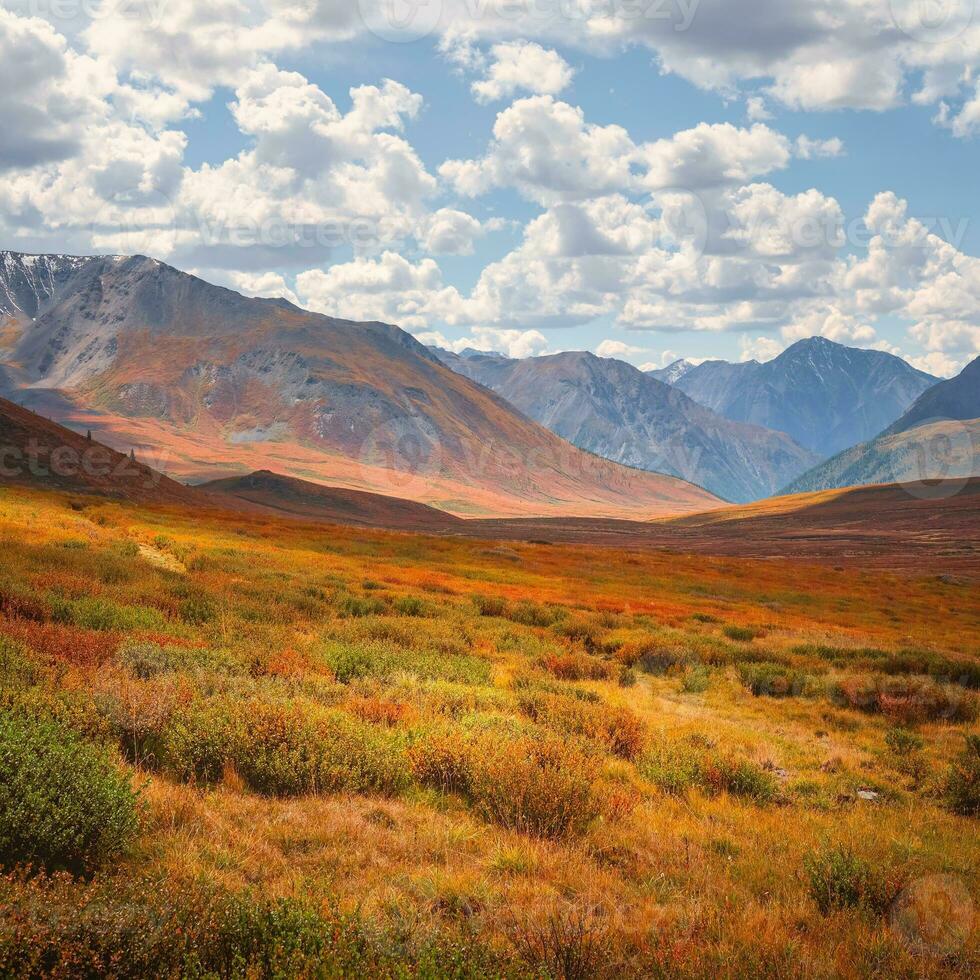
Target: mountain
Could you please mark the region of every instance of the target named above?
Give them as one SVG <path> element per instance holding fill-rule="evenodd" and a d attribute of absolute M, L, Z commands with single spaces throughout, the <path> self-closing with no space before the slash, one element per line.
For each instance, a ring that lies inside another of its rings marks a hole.
<path fill-rule="evenodd" d="M 214 505 L 202 490 L 185 486 L 167 477 L 143 463 L 43 417 L 4 398 L 0 398 L 0 485 L 24 486 L 77 493 L 88 493 L 141 503 L 170 504 L 196 508 Z"/>
<path fill-rule="evenodd" d="M 770 362 L 761 363 L 753 361 L 737 364 L 721 361 L 707 361 L 681 374 L 674 384 L 693 399 L 728 418 L 786 432 L 801 445 L 825 458 L 871 438 L 898 419 L 923 392 L 939 380 L 916 369 L 900 358 L 882 351 L 850 348 L 819 337 L 798 341 Z"/>
<path fill-rule="evenodd" d="M 678 380 L 695 366 L 695 364 L 685 359 L 677 359 L 665 367 L 660 369 L 648 370 L 645 373 L 654 378 L 667 384 L 676 384 Z"/>
<path fill-rule="evenodd" d="M 418 532 L 440 533 L 457 531 L 465 526 L 465 522 L 458 517 L 417 502 L 371 493 L 326 486 L 279 475 L 268 471 L 261 471 L 243 476 L 220 479 L 201 485 L 199 489 L 206 491 L 219 501 L 229 500 L 232 506 L 244 501 L 257 507 L 289 518 Z"/>
<path fill-rule="evenodd" d="M 956 377 L 939 383 L 925 391 L 903 415 L 874 439 L 847 449 L 799 477 L 786 488 L 786 493 L 870 484 L 898 482 L 906 485 L 939 479 L 954 480 L 980 475 L 980 357 L 977 357 Z"/>
<path fill-rule="evenodd" d="M 490 388 L 527 415 L 582 449 L 627 465 L 670 474 L 689 480 L 728 500 L 742 502 L 769 495 L 816 462 L 817 458 L 784 434 L 724 418 L 698 404 L 679 391 L 624 362 L 581 351 L 516 360 L 496 354 L 436 352 L 452 369 Z"/>
<path fill-rule="evenodd" d="M 513 515 L 539 513 L 646 517 L 712 507 L 719 502 L 708 492 L 674 478 L 627 469 L 575 449 L 485 389 L 453 372 L 408 334 L 389 324 L 352 322 L 308 312 L 280 299 L 251 299 L 143 256 L 53 257 L 0 253 L 4 364 L 9 384 L 48 415 L 91 429 L 109 444 L 167 453 L 167 470 L 201 482 L 222 473 L 272 469 L 292 476 L 415 499 L 455 512 Z"/>
<path fill-rule="evenodd" d="M 925 423 L 940 420 L 965 420 L 980 419 L 980 355 L 972 361 L 955 377 L 941 382 L 926 390 L 898 420 L 885 430 L 884 436 L 906 431 Z"/>

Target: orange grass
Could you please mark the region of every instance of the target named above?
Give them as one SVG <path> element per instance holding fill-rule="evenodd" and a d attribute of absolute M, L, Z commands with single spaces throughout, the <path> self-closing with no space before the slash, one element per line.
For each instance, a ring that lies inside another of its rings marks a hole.
<path fill-rule="evenodd" d="M 778 562 L 516 543 L 504 549 L 473 541 L 136 508 L 92 501 L 75 509 L 64 496 L 0 490 L 0 708 L 30 717 L 50 716 L 117 754 L 146 801 L 140 838 L 121 861 L 98 872 L 93 886 L 121 892 L 161 876 L 179 895 L 187 882 L 251 900 L 301 899 L 329 916 L 362 916 L 376 975 L 465 976 L 973 976 L 980 966 L 973 908 L 980 906 L 980 841 L 975 818 L 953 813 L 943 787 L 975 721 L 980 618 L 970 583 Z M 936 889 L 948 908 L 946 920 L 906 914 Z M 0 964 L 4 963 L 3 914 L 27 885 L 0 886 Z M 50 892 L 67 923 L 79 914 L 68 897 Z M 865 874 L 857 888 L 815 874 L 856 874 Z M 896 720 L 914 728 L 915 738 L 894 735 Z M 837 853 L 854 854 L 856 864 L 833 864 Z"/>

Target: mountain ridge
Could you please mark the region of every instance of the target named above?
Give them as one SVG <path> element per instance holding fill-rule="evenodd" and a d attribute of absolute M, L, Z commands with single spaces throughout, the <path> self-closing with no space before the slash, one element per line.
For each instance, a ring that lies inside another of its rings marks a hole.
<path fill-rule="evenodd" d="M 746 422 L 785 432 L 801 445 L 825 458 L 875 436 L 899 417 L 921 393 L 939 381 L 888 352 L 848 347 L 818 336 L 796 342 L 771 361 L 734 363 L 721 360 L 705 361 L 682 374 L 674 384 L 696 401 L 732 420 Z"/>
<path fill-rule="evenodd" d="M 18 312 L 7 314 L 0 361 L 17 389 L 50 403 L 49 413 L 91 428 L 112 444 L 167 448 L 174 473 L 199 481 L 230 472 L 274 469 L 298 477 L 409 498 L 461 513 L 575 513 L 643 517 L 720 504 L 710 493 L 675 478 L 624 468 L 581 452 L 511 408 L 502 398 L 451 371 L 410 335 L 389 324 L 345 320 L 305 311 L 284 300 L 249 298 L 141 255 L 83 257 L 47 281 L 53 287 L 31 318 L 20 298 L 37 294 L 28 276 L 10 273 L 19 253 L 7 253 L 2 264 L 8 284 L 19 283 Z"/>
<path fill-rule="evenodd" d="M 815 463 L 819 458 L 795 444 L 789 436 L 723 418 L 680 392 L 623 361 L 582 351 L 513 359 L 494 353 L 435 351 L 453 369 L 497 392 L 516 408 L 582 449 L 630 466 L 671 473 L 706 488 L 728 500 L 743 502 L 770 494 Z"/>

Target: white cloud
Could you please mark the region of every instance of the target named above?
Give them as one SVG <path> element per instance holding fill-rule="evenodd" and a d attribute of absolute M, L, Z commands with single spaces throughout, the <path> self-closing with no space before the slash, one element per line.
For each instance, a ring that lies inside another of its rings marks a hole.
<path fill-rule="evenodd" d="M 555 51 L 546 49 L 534 42 L 512 41 L 494 45 L 491 49 L 492 58 L 483 78 L 472 83 L 471 89 L 478 102 L 485 103 L 511 97 L 519 91 L 524 91 L 542 95 L 557 95 L 571 83 L 574 73 L 570 65 Z"/>
<path fill-rule="evenodd" d="M 746 112 L 748 119 L 752 122 L 762 122 L 770 119 L 774 116 L 768 109 L 764 98 L 760 96 L 751 96 L 746 99 Z"/>
<path fill-rule="evenodd" d="M 801 159 L 808 160 L 818 158 L 830 158 L 842 155 L 844 151 L 844 144 L 839 138 L 835 137 L 824 140 L 814 139 L 802 135 L 797 138 L 795 146 L 795 155 Z"/>
<path fill-rule="evenodd" d="M 486 230 L 477 219 L 465 212 L 449 208 L 442 208 L 422 219 L 417 236 L 420 244 L 430 254 L 469 255 L 473 253 L 475 240 L 482 236 Z"/>
<path fill-rule="evenodd" d="M 425 312 L 431 293 L 443 287 L 441 272 L 433 259 L 424 259 L 414 264 L 395 252 L 384 252 L 378 259 L 358 258 L 350 262 L 334 265 L 325 271 L 316 269 L 300 273 L 296 278 L 296 290 L 306 308 L 336 317 L 359 320 L 392 322 L 406 329 L 425 328 L 428 324 Z"/>
<path fill-rule="evenodd" d="M 629 170 L 636 150 L 625 129 L 616 125 L 602 126 L 586 123 L 583 111 L 549 96 L 535 96 L 520 100 L 498 114 L 493 129 L 493 140 L 482 160 L 447 160 L 440 168 L 440 175 L 460 194 L 471 197 L 483 194 L 495 187 L 514 187 L 530 200 L 545 204 L 566 200 L 579 200 L 628 187 L 633 181 Z"/>
<path fill-rule="evenodd" d="M 770 337 L 760 336 L 753 338 L 746 336 L 739 337 L 740 361 L 745 362 L 753 360 L 765 362 L 779 355 L 785 349 L 785 345 Z"/>
<path fill-rule="evenodd" d="M 596 355 L 603 358 L 618 358 L 620 359 L 641 354 L 648 353 L 650 349 L 631 345 L 624 342 L 612 339 L 604 339 L 595 349 Z"/>
<path fill-rule="evenodd" d="M 790 144 L 786 137 L 759 123 L 747 129 L 741 129 L 729 123 L 713 124 L 702 123 L 695 127 L 646 145 L 640 149 L 639 156 L 647 170 L 641 182 L 648 189 L 679 188 L 698 190 L 728 184 L 743 183 L 753 178 L 785 167 L 791 159 Z"/>
<path fill-rule="evenodd" d="M 295 304 L 299 304 L 298 297 L 288 286 L 283 276 L 272 272 L 255 273 L 233 272 L 230 277 L 232 282 L 237 290 L 249 296 L 269 298 L 283 298 Z"/>

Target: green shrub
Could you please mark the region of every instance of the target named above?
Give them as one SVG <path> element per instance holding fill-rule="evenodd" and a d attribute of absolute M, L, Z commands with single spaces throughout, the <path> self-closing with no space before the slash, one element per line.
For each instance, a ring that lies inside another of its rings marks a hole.
<path fill-rule="evenodd" d="M 0 635 L 0 688 L 14 689 L 31 687 L 40 683 L 43 677 L 43 670 L 27 649 L 4 636 Z"/>
<path fill-rule="evenodd" d="M 811 896 L 822 914 L 827 915 L 837 910 L 852 908 L 863 908 L 877 914 L 883 914 L 890 908 L 900 892 L 903 884 L 900 876 L 893 872 L 885 873 L 844 847 L 826 847 L 807 856 L 804 860 L 804 869 Z"/>
<path fill-rule="evenodd" d="M 972 722 L 978 718 L 978 700 L 976 694 L 957 687 L 941 684 L 927 677 L 916 677 L 871 675 L 842 678 L 831 687 L 831 698 L 836 704 L 870 713 L 880 713 L 898 723 L 907 725 L 928 721 Z"/>
<path fill-rule="evenodd" d="M 475 980 L 512 973 L 476 940 L 458 941 L 420 938 L 409 945 L 388 930 L 365 927 L 358 915 L 340 914 L 304 897 L 268 899 L 248 890 L 231 895 L 204 884 L 170 878 L 99 881 L 84 885 L 58 878 L 50 879 L 0 878 L 0 976 L 18 980 L 41 977 L 111 977 L 117 980 L 142 980 L 145 976 L 240 980 L 303 978 L 329 980 L 357 976 L 406 980 L 411 977 Z"/>
<path fill-rule="evenodd" d="M 968 735 L 963 749 L 951 766 L 946 782 L 945 793 L 948 804 L 954 812 L 967 816 L 980 817 L 980 735 Z"/>
<path fill-rule="evenodd" d="M 109 631 L 128 632 L 138 630 L 164 629 L 166 622 L 159 610 L 153 608 L 121 605 L 104 598 L 87 596 L 73 600 L 57 598 L 52 600 L 52 617 L 55 621 L 97 631 Z"/>
<path fill-rule="evenodd" d="M 488 617 L 503 617 L 507 613 L 508 605 L 506 601 L 503 597 L 497 596 L 473 595 L 472 601 L 478 612 L 481 616 Z"/>
<path fill-rule="evenodd" d="M 233 759 L 237 771 L 251 788 L 260 793 L 283 796 L 344 790 L 396 794 L 407 787 L 409 780 L 408 758 L 394 737 L 339 712 L 312 717 L 300 708 L 256 702 L 246 706 Z"/>
<path fill-rule="evenodd" d="M 208 596 L 201 594 L 192 594 L 182 599 L 179 608 L 179 613 L 181 620 L 189 625 L 196 626 L 206 625 L 215 621 L 218 616 L 218 608 L 215 602 Z"/>
<path fill-rule="evenodd" d="M 420 679 L 441 680 L 466 684 L 487 684 L 492 674 L 490 662 L 467 654 L 447 654 L 402 648 L 386 642 L 358 644 L 330 641 L 324 646 L 321 657 L 340 683 L 348 683 L 366 677 L 389 680 L 399 674 L 413 674 Z"/>
<path fill-rule="evenodd" d="M 123 850 L 135 836 L 138 822 L 137 795 L 103 752 L 79 740 L 74 734 L 52 723 L 15 717 L 5 712 L 0 714 L 0 863 L 8 867 L 20 863 L 31 864 L 48 871 L 67 870 L 76 873 L 88 873 Z"/>
<path fill-rule="evenodd" d="M 399 596 L 394 603 L 394 608 L 400 615 L 412 617 L 421 617 L 426 615 L 427 611 L 427 606 L 421 599 L 415 596 Z"/>
<path fill-rule="evenodd" d="M 800 695 L 806 690 L 807 676 L 781 664 L 770 662 L 761 663 L 743 664 L 739 666 L 739 673 L 743 684 L 754 696 L 785 697 Z"/>
<path fill-rule="evenodd" d="M 681 689 L 687 693 L 703 693 L 708 690 L 710 683 L 710 672 L 704 665 L 690 665 L 685 669 L 681 679 Z"/>
<path fill-rule="evenodd" d="M 723 630 L 724 635 L 730 639 L 741 642 L 749 642 L 755 639 L 758 634 L 756 630 L 752 628 L 733 625 L 726 625 Z"/>
<path fill-rule="evenodd" d="M 373 615 L 383 614 L 387 608 L 383 600 L 373 597 L 344 596 L 337 604 L 338 615 L 345 618 L 358 618 Z"/>
<path fill-rule="evenodd" d="M 702 745 L 688 742 L 660 743 L 639 762 L 640 771 L 663 791 L 675 795 L 680 795 L 693 787 L 709 795 L 717 795 L 723 792 L 763 805 L 773 802 L 778 796 L 778 784 L 774 775 L 748 759 L 713 751 Z"/>

